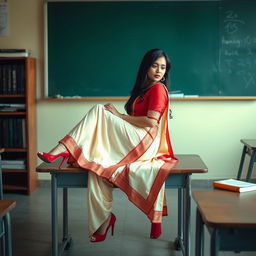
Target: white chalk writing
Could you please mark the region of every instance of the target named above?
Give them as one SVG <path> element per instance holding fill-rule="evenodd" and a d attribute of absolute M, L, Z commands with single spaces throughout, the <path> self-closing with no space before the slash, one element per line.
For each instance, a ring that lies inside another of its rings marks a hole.
<path fill-rule="evenodd" d="M 253 34 L 252 31 L 247 30 L 247 23 L 233 10 L 229 10 L 224 13 L 223 26 L 223 31 L 221 39 L 220 66 L 220 71 L 226 79 L 234 81 L 241 85 L 245 89 L 254 88 L 256 84 L 256 34 Z"/>
<path fill-rule="evenodd" d="M 226 12 L 226 19 L 224 20 L 225 26 L 225 28 L 228 34 L 233 34 L 237 32 L 239 30 L 240 26 L 245 24 L 244 20 L 238 19 L 238 16 L 234 11 L 230 10 Z"/>

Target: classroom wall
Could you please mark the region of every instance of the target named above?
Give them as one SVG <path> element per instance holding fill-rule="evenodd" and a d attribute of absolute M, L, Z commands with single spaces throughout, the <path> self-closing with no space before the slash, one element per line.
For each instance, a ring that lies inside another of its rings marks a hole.
<path fill-rule="evenodd" d="M 194 179 L 205 179 L 232 178 L 236 177 L 242 149 L 241 138 L 256 138 L 256 101 L 180 101 L 171 101 L 171 106 L 174 118 L 171 121 L 170 126 L 172 142 L 175 153 L 180 154 L 199 154 L 205 162 L 209 169 L 208 174 L 199 174 L 191 176 Z M 43 84 L 43 42 L 44 38 L 43 15 L 43 0 L 8 0 L 9 8 L 9 36 L 4 37 L 0 37 L 0 48 L 27 48 L 32 50 L 32 56 L 37 59 L 37 117 L 38 151 L 47 151 L 52 147 L 74 126 L 93 105 L 98 104 L 103 104 L 107 101 L 93 101 L 49 102 L 41 100 Z M 120 111 L 123 111 L 124 101 L 114 101 L 114 103 Z M 45 174 L 40 174 L 39 179 L 50 179 L 49 175 Z M 256 176 L 256 170 L 254 170 L 254 176 Z M 42 162 L 38 159 L 38 163 Z"/>

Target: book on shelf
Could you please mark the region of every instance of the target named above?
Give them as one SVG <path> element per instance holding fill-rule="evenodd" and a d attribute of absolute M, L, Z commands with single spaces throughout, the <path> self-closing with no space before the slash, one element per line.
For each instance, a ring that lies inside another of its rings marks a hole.
<path fill-rule="evenodd" d="M 21 137 L 22 135 L 21 143 L 21 147 L 23 148 L 27 148 L 27 144 L 26 131 L 26 122 L 24 118 L 22 118 L 21 121 Z"/>
<path fill-rule="evenodd" d="M 16 104 L 0 103 L 0 112 L 14 112 L 25 111 L 25 104 Z"/>
<path fill-rule="evenodd" d="M 27 49 L 13 49 L 8 48 L 4 49 L 0 49 L 0 57 L 29 57 L 31 55 L 31 51 Z"/>
<path fill-rule="evenodd" d="M 11 53 L 16 52 L 21 53 L 19 52 L 24 52 L 29 51 L 27 49 L 17 48 L 0 48 L 0 53 Z"/>
<path fill-rule="evenodd" d="M 25 118 L 21 117 L 12 118 L 8 117 L 6 117 L 0 119 L 0 147 L 5 148 L 26 148 L 27 146 L 25 120 Z"/>
<path fill-rule="evenodd" d="M 224 179 L 226 180 L 213 181 L 213 187 L 216 188 L 221 189 L 228 190 L 236 192 L 245 192 L 252 191 L 256 190 L 256 184 L 254 183 L 248 182 L 232 179 Z"/>
<path fill-rule="evenodd" d="M 24 94 L 25 92 L 25 66 L 21 63 L 15 63 L 11 61 L 9 61 L 0 64 L 0 85 L 1 83 L 0 90 L 0 94 L 4 94 L 8 95 L 13 94 Z"/>
<path fill-rule="evenodd" d="M 11 164 L 9 165 L 14 164 L 12 165 L 19 164 L 25 164 L 25 161 L 27 160 L 23 159 L 10 159 L 8 160 L 4 159 L 0 162 L 3 164 Z"/>
<path fill-rule="evenodd" d="M 26 165 L 24 164 L 2 164 L 2 169 L 10 169 L 15 170 L 13 169 L 22 170 L 26 169 Z"/>
<path fill-rule="evenodd" d="M 23 111 L 23 109 L 21 109 L 14 107 L 0 107 L 0 112 L 16 112 Z"/>
<path fill-rule="evenodd" d="M 26 169 L 25 160 L 23 159 L 17 160 L 18 159 L 14 160 L 2 160 L 2 168 L 5 169 L 15 169 L 22 170 Z"/>

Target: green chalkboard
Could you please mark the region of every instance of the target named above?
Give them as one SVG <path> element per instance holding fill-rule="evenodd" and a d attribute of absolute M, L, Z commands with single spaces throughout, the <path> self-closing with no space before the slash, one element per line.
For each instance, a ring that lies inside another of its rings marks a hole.
<path fill-rule="evenodd" d="M 172 63 L 171 76 L 171 90 L 181 92 L 187 95 L 212 96 L 256 96 L 256 77 L 255 73 L 256 61 L 256 30 L 254 26 L 256 22 L 256 4 L 251 1 L 242 0 L 235 4 L 228 1 L 165 1 L 93 2 L 51 1 L 47 2 L 47 52 L 47 89 L 49 98 L 55 95 L 93 97 L 128 96 L 134 83 L 138 66 L 145 52 L 153 48 L 160 48 L 166 51 L 170 57 Z"/>

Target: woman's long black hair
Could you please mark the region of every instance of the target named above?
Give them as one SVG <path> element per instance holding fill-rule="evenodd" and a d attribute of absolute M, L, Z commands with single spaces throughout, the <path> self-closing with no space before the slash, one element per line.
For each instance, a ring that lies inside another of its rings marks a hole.
<path fill-rule="evenodd" d="M 149 81 L 147 75 L 149 69 L 156 60 L 160 57 L 165 57 L 166 61 L 166 70 L 163 81 L 161 81 L 166 87 L 169 92 L 169 71 L 171 66 L 170 61 L 168 56 L 163 50 L 159 49 L 152 49 L 145 54 L 141 62 L 137 75 L 136 81 L 132 90 L 130 98 L 128 100 L 125 105 L 125 109 L 128 114 L 131 114 L 132 110 L 132 106 L 134 101 L 138 96 L 142 98 L 145 93 L 148 89 L 149 85 Z"/>

